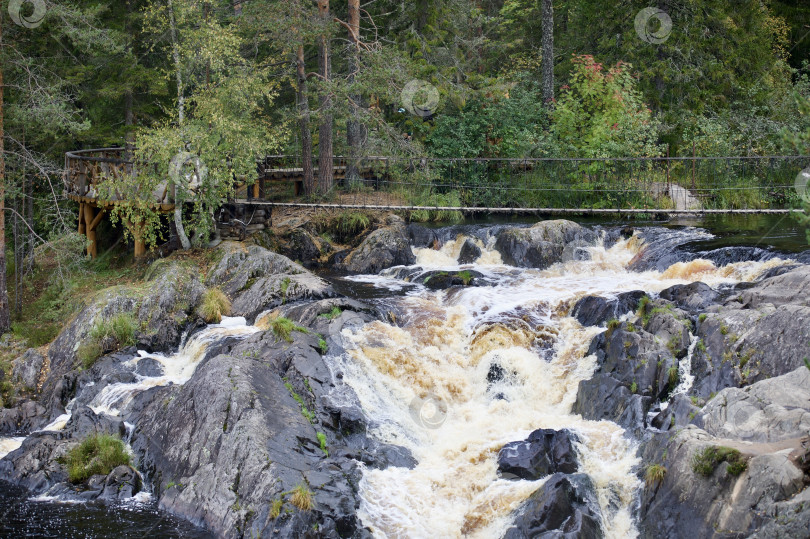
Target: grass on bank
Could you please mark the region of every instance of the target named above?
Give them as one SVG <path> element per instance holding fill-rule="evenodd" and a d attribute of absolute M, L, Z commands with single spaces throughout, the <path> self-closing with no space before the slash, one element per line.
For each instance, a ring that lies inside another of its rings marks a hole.
<path fill-rule="evenodd" d="M 198 308 L 198 312 L 203 319 L 208 323 L 220 323 L 223 316 L 227 316 L 230 312 L 231 308 L 231 302 L 227 295 L 219 288 L 212 288 L 205 291 L 202 297 L 200 304 Z"/>
<path fill-rule="evenodd" d="M 108 319 L 102 319 L 95 322 L 87 337 L 77 350 L 77 356 L 85 368 L 90 368 L 94 363 L 105 351 L 105 343 L 113 341 L 116 348 L 123 348 L 134 345 L 136 341 L 136 333 L 138 329 L 138 323 L 133 313 L 119 313 Z"/>
<path fill-rule="evenodd" d="M 95 475 L 107 475 L 116 467 L 122 465 L 130 465 L 130 457 L 122 440 L 116 436 L 97 434 L 86 438 L 77 446 L 70 450 L 65 459 L 68 470 L 69 480 L 73 483 L 80 483 Z"/>

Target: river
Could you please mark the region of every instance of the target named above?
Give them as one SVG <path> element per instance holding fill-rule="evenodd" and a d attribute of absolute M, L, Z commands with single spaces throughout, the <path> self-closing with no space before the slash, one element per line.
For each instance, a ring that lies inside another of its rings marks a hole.
<path fill-rule="evenodd" d="M 635 536 L 634 506 L 640 485 L 634 469 L 639 463 L 633 442 L 616 423 L 584 420 L 571 412 L 579 381 L 592 377 L 596 358 L 585 355 L 590 341 L 601 329 L 582 326 L 567 314 L 576 300 L 586 295 L 614 296 L 624 291 L 643 290 L 652 295 L 670 286 L 700 280 L 716 288 L 756 279 L 762 272 L 796 256 L 806 246 L 803 232 L 788 218 L 768 216 L 744 219 L 714 218 L 702 222 L 632 223 L 648 227 L 647 241 L 660 245 L 665 266 L 635 272 L 627 269 L 643 244 L 640 235 L 605 246 L 590 246 L 546 270 L 520 269 L 505 265 L 492 245 L 499 222 L 465 223 L 437 230 L 443 242 L 441 249 L 414 249 L 416 264 L 411 268 L 393 268 L 376 275 L 333 278 L 339 290 L 364 300 L 383 304 L 392 317 L 343 334 L 345 354 L 328 358 L 331 369 L 357 393 L 365 413 L 374 420 L 373 434 L 383 441 L 409 448 L 419 463 L 413 468 L 366 469 L 360 484 L 362 523 L 380 537 L 500 537 L 511 523 L 510 514 L 545 481 L 514 481 L 498 477 L 495 456 L 504 443 L 521 440 L 536 428 L 569 429 L 577 435 L 580 471 L 589 475 L 596 486 L 606 537 L 618 538 Z M 7 507 L 0 534 L 37 537 L 69 537 L 65 530 L 75 530 L 75 537 L 204 536 L 203 532 L 158 512 L 150 499 L 111 511 L 96 506 L 26 498 L 25 493 L 3 484 L 0 507 Z M 165 366 L 163 377 L 141 377 L 137 383 L 110 385 L 89 405 L 96 411 L 114 414 L 134 394 L 155 385 L 186 382 L 204 356 L 206 342 L 260 331 L 262 323 L 248 327 L 243 320 L 231 320 L 196 334 L 174 356 L 149 356 Z M 424 286 L 422 272 L 464 270 L 479 271 L 489 286 L 431 290 Z M 482 251 L 473 264 L 459 265 L 456 261 L 466 238 L 472 239 Z M 583 219 L 582 223 L 604 229 L 627 223 Z M 21 439 L 0 439 L 0 456 L 20 443 Z"/>

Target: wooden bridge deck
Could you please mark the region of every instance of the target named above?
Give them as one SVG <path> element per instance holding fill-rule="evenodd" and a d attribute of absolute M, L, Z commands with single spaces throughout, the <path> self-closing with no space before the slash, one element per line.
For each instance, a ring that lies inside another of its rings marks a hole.
<path fill-rule="evenodd" d="M 320 203 L 296 199 L 303 191 L 303 169 L 295 156 L 269 156 L 257 164 L 257 177 L 251 185 L 236 185 L 233 199 L 223 202 L 223 210 L 218 212 L 218 228 L 238 236 L 264 228 L 272 207 L 406 211 L 461 211 L 468 214 L 485 213 L 549 215 L 660 214 L 686 215 L 743 214 L 787 214 L 795 211 L 787 207 L 769 207 L 769 203 L 760 203 L 760 207 L 719 209 L 703 207 L 730 189 L 758 190 L 762 201 L 768 197 L 785 200 L 794 195 L 793 168 L 810 170 L 810 156 L 630 158 L 605 159 L 413 158 L 364 157 L 355 168 L 360 182 L 351 186 L 344 185 L 348 169 L 346 158 L 337 157 L 332 161 L 339 202 Z M 133 163 L 126 159 L 122 147 L 67 152 L 65 159 L 65 184 L 67 196 L 79 204 L 79 232 L 87 236 L 90 255 L 96 255 L 96 229 L 106 213 L 118 204 L 127 204 L 119 192 L 105 192 L 102 183 L 114 186 L 117 179 L 133 173 Z M 704 177 L 722 177 L 717 168 L 724 166 L 745 178 L 754 169 L 759 182 L 748 187 L 735 187 L 712 181 L 695 189 L 697 162 L 711 165 Z M 460 206 L 406 204 L 408 192 L 436 194 L 464 191 L 472 205 Z M 152 193 L 152 206 L 161 213 L 174 212 L 175 194 L 167 181 Z M 647 195 L 655 202 L 644 207 L 621 207 L 631 193 Z M 617 201 L 613 207 L 593 208 L 593 200 L 574 207 L 572 193 L 587 199 Z M 138 223 L 126 223 L 136 241 L 136 255 L 145 253 Z M 558 206 L 533 207 L 522 195 L 529 192 L 536 200 L 561 202 Z M 578 188 L 553 183 L 555 179 L 571 177 L 571 170 L 582 172 L 573 176 Z M 680 170 L 682 185 L 692 184 L 690 190 L 671 182 L 670 172 Z M 582 168 L 582 164 L 603 165 L 596 174 Z M 389 175 L 389 167 L 397 167 L 399 175 Z M 493 200 L 506 201 L 502 206 L 486 203 Z M 533 178 L 540 184 L 530 184 L 528 178 Z M 643 174 L 652 170 L 652 179 Z"/>

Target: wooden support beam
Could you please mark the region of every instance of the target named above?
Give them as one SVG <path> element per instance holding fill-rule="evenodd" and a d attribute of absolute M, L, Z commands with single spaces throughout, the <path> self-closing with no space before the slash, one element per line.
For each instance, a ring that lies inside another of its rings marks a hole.
<path fill-rule="evenodd" d="M 98 253 L 96 233 L 93 223 L 98 224 L 95 220 L 96 216 L 93 208 L 90 203 L 85 203 L 83 206 L 84 211 L 85 227 L 86 236 L 88 241 L 87 252 L 90 257 L 96 258 Z"/>
<path fill-rule="evenodd" d="M 79 205 L 78 222 L 78 234 L 85 235 L 84 207 L 85 203 L 80 201 Z"/>
<path fill-rule="evenodd" d="M 125 224 L 134 238 L 134 255 L 136 259 L 141 258 L 146 255 L 146 244 L 143 237 L 143 233 L 145 222 L 141 221 L 135 225 L 131 221 L 127 220 Z"/>

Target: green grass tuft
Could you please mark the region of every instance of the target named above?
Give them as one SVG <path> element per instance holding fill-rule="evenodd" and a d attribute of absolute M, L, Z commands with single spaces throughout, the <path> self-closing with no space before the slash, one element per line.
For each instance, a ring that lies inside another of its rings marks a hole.
<path fill-rule="evenodd" d="M 77 356 L 85 369 L 91 368 L 95 362 L 105 351 L 105 343 L 111 340 L 118 349 L 133 345 L 137 342 L 136 335 L 138 328 L 137 321 L 132 313 L 119 313 L 108 319 L 97 320 L 93 325 L 87 337 L 80 345 L 77 350 Z"/>
<path fill-rule="evenodd" d="M 231 301 L 223 291 L 218 288 L 213 288 L 205 291 L 200 304 L 198 308 L 198 312 L 203 319 L 208 323 L 217 323 L 221 322 L 222 318 L 230 313 L 231 305 Z"/>
<path fill-rule="evenodd" d="M 693 456 L 692 467 L 694 472 L 702 476 L 707 477 L 712 475 L 719 464 L 726 461 L 729 465 L 726 469 L 730 475 L 737 476 L 741 474 L 747 467 L 747 461 L 738 450 L 732 448 L 721 446 L 710 446 L 697 453 Z"/>
<path fill-rule="evenodd" d="M 121 439 L 115 436 L 96 434 L 86 438 L 77 446 L 70 450 L 66 457 L 69 479 L 73 483 L 79 483 L 95 475 L 107 475 L 116 467 L 122 465 L 130 465 L 130 457 Z"/>
<path fill-rule="evenodd" d="M 271 329 L 278 339 L 282 339 L 288 342 L 292 342 L 292 332 L 297 331 L 302 333 L 309 334 L 309 330 L 301 326 L 296 325 L 292 320 L 284 317 L 279 317 L 272 320 L 270 324 Z"/>
<path fill-rule="evenodd" d="M 328 313 L 323 313 L 318 316 L 329 320 L 333 320 L 340 316 L 343 312 L 341 308 L 335 305 Z"/>
<path fill-rule="evenodd" d="M 320 446 L 321 451 L 328 457 L 329 453 L 327 449 L 327 442 L 326 435 L 322 432 L 317 432 L 316 436 Z"/>
<path fill-rule="evenodd" d="M 667 472 L 667 468 L 662 465 L 658 464 L 654 464 L 647 467 L 645 474 L 645 482 L 646 486 L 650 487 L 662 482 Z"/>

